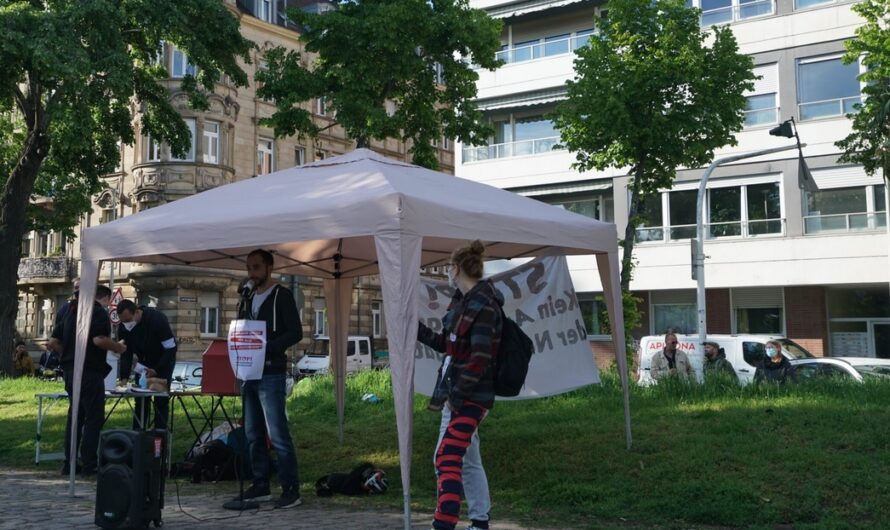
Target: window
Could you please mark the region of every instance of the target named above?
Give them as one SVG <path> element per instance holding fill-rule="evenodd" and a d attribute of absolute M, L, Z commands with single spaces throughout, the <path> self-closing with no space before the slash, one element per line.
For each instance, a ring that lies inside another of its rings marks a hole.
<path fill-rule="evenodd" d="M 799 60 L 797 69 L 798 103 L 801 121 L 827 117 L 842 116 L 855 110 L 853 106 L 861 102 L 859 79 L 859 63 L 843 64 L 841 58 L 837 57 Z"/>
<path fill-rule="evenodd" d="M 326 159 L 328 155 L 326 151 L 322 150 L 316 150 L 315 153 L 315 160 L 318 161 L 324 160 Z"/>
<path fill-rule="evenodd" d="M 777 181 L 768 183 L 721 187 L 708 190 L 708 212 L 709 226 L 708 237 L 712 238 L 774 234 L 781 234 L 783 230 L 781 207 L 780 185 Z"/>
<path fill-rule="evenodd" d="M 294 166 L 301 166 L 305 164 L 305 147 L 295 147 L 294 152 L 294 159 L 295 161 Z"/>
<path fill-rule="evenodd" d="M 29 232 L 23 236 L 22 240 L 21 251 L 21 257 L 24 258 L 30 257 L 31 253 L 31 241 L 33 232 Z"/>
<path fill-rule="evenodd" d="M 439 85 L 446 85 L 445 80 L 444 67 L 439 63 L 435 63 L 435 73 L 436 83 Z"/>
<path fill-rule="evenodd" d="M 655 241 L 663 241 L 664 237 L 663 221 L 662 214 L 663 209 L 661 193 L 655 193 L 642 199 L 637 215 L 641 220 L 636 232 L 636 238 L 638 242 Z"/>
<path fill-rule="evenodd" d="M 39 232 L 36 239 L 37 243 L 36 252 L 36 256 L 41 257 L 45 257 L 49 255 L 51 251 L 51 234 L 44 232 Z"/>
<path fill-rule="evenodd" d="M 442 147 L 445 151 L 446 150 L 450 149 L 450 141 L 448 137 L 443 137 L 442 142 Z"/>
<path fill-rule="evenodd" d="M 382 302 L 378 301 L 373 301 L 371 305 L 372 337 L 375 338 L 380 338 L 384 336 L 383 332 L 382 313 Z"/>
<path fill-rule="evenodd" d="M 274 171 L 274 141 L 270 139 L 260 138 L 257 145 L 257 160 L 256 175 L 261 175 L 270 173 Z"/>
<path fill-rule="evenodd" d="M 255 13 L 257 18 L 270 23 L 274 23 L 274 13 L 275 9 L 273 0 L 255 0 Z"/>
<path fill-rule="evenodd" d="M 875 230 L 886 226 L 886 211 L 884 185 L 862 186 L 820 190 L 806 193 L 805 234 L 832 231 Z"/>
<path fill-rule="evenodd" d="M 182 161 L 195 161 L 195 150 L 196 128 L 196 122 L 193 118 L 184 120 L 188 128 L 190 136 L 190 144 L 187 152 L 183 158 L 177 158 L 171 154 L 171 160 Z"/>
<path fill-rule="evenodd" d="M 702 11 L 700 24 L 704 27 L 717 24 L 723 24 L 746 19 L 770 15 L 774 12 L 773 0 L 693 0 L 692 2 L 686 1 L 689 6 L 699 7 Z"/>
<path fill-rule="evenodd" d="M 189 60 L 187 55 L 176 47 L 171 46 L 172 50 L 172 68 L 170 73 L 173 78 L 181 78 L 187 75 L 194 76 L 196 75 L 196 68 Z"/>
<path fill-rule="evenodd" d="M 144 152 L 144 161 L 148 162 L 155 161 L 160 161 L 160 143 L 154 140 L 149 136 L 144 136 L 144 143 L 145 147 Z"/>
<path fill-rule="evenodd" d="M 600 296 L 593 293 L 579 293 L 578 300 L 579 307 L 588 337 L 597 336 L 608 336 L 610 331 L 606 305 Z"/>
<path fill-rule="evenodd" d="M 731 294 L 735 324 L 733 333 L 754 334 L 784 334 L 783 288 L 756 288 L 732 289 Z"/>
<path fill-rule="evenodd" d="M 42 338 L 49 338 L 52 331 L 54 320 L 52 312 L 52 304 L 51 299 L 47 298 L 40 299 L 40 304 L 37 316 L 37 337 Z"/>
<path fill-rule="evenodd" d="M 200 335 L 203 337 L 214 337 L 219 335 L 219 304 L 220 296 L 218 292 L 201 293 L 198 298 L 200 310 Z"/>
<path fill-rule="evenodd" d="M 316 298 L 313 303 L 314 313 L 314 336 L 327 335 L 326 304 L 324 298 Z"/>
<path fill-rule="evenodd" d="M 605 222 L 614 222 L 614 201 L 611 193 L 575 193 L 573 194 L 553 195 L 536 198 L 541 201 L 564 209 L 572 212 Z"/>
<path fill-rule="evenodd" d="M 697 190 L 688 190 L 686 191 L 675 191 L 669 193 L 669 217 L 670 221 L 669 238 L 673 240 L 694 238 L 696 234 L 696 212 Z"/>
<path fill-rule="evenodd" d="M 650 322 L 652 334 L 662 334 L 671 330 L 676 333 L 694 333 L 697 329 L 697 313 L 695 299 L 695 290 L 662 290 L 650 292 Z"/>
<path fill-rule="evenodd" d="M 754 75 L 761 78 L 754 81 L 754 90 L 747 95 L 745 114 L 745 127 L 754 127 L 775 124 L 778 120 L 778 75 L 777 64 L 754 67 Z"/>
<path fill-rule="evenodd" d="M 16 314 L 15 324 L 16 330 L 20 333 L 24 335 L 27 318 L 27 302 L 24 297 L 20 296 L 18 299 L 18 310 Z"/>
<path fill-rule="evenodd" d="M 212 121 L 205 121 L 203 129 L 203 162 L 211 164 L 218 164 L 220 161 L 220 123 Z"/>
<path fill-rule="evenodd" d="M 566 34 L 545 37 L 543 50 L 544 52 L 544 56 L 550 56 L 554 55 L 565 54 L 569 52 L 570 42 L 570 34 L 566 33 Z"/>
<path fill-rule="evenodd" d="M 100 223 L 103 224 L 111 222 L 117 219 L 117 211 L 113 208 L 109 208 L 107 209 L 103 209 L 101 213 Z"/>
<path fill-rule="evenodd" d="M 750 185 L 745 187 L 747 208 L 747 235 L 782 234 L 782 223 L 780 189 L 779 182 Z"/>
<path fill-rule="evenodd" d="M 326 97 L 321 97 L 316 99 L 316 114 L 320 116 L 327 116 L 327 112 Z"/>
<path fill-rule="evenodd" d="M 796 0 L 795 5 L 795 9 L 803 9 L 820 5 L 834 3 L 835 0 Z"/>

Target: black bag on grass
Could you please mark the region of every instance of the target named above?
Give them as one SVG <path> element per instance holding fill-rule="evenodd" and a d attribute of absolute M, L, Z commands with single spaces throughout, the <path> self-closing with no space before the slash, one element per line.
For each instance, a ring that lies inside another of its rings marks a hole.
<path fill-rule="evenodd" d="M 321 497 L 329 497 L 335 494 L 352 495 L 362 495 L 370 493 L 384 493 L 387 488 L 386 475 L 384 471 L 377 468 L 372 464 L 366 462 L 358 465 L 348 473 L 334 473 L 319 478 L 316 482 L 316 494 Z"/>

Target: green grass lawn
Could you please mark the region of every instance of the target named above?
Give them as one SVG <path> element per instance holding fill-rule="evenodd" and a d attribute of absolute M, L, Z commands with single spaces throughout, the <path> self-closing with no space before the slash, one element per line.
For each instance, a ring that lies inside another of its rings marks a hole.
<path fill-rule="evenodd" d="M 546 526 L 581 528 L 790 528 L 799 529 L 890 528 L 890 384 L 810 384 L 792 388 L 727 388 L 681 384 L 632 389 L 634 449 L 625 450 L 621 393 L 614 376 L 605 375 L 605 383 L 560 396 L 532 401 L 498 403 L 481 427 L 483 458 L 492 488 L 495 518 L 503 517 Z M 344 444 L 339 444 L 331 378 L 318 378 L 299 382 L 288 405 L 305 494 L 312 495 L 315 478 L 331 472 L 344 472 L 363 460 L 374 462 L 389 472 L 391 492 L 372 501 L 397 508 L 401 502 L 395 420 L 388 372 L 368 372 L 348 379 Z M 60 385 L 20 379 L 0 381 L 0 466 L 32 467 L 37 392 L 57 390 Z M 412 497 L 418 509 L 431 511 L 434 506 L 433 446 L 438 432 L 438 415 L 425 411 L 425 397 L 416 397 Z M 49 450 L 60 450 L 65 408 L 62 404 L 53 410 L 43 435 Z M 117 427 L 129 424 L 128 411 L 122 406 L 110 421 Z M 378 405 L 361 402 L 364 392 L 375 392 L 382 400 Z M 185 453 L 188 436 L 178 436 L 174 454 Z"/>

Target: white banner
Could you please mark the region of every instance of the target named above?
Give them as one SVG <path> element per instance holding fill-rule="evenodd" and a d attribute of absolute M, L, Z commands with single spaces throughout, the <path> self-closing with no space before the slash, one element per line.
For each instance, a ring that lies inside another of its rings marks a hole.
<path fill-rule="evenodd" d="M 230 362 L 236 379 L 244 381 L 261 379 L 263 374 L 266 348 L 266 325 L 265 321 L 249 320 L 233 320 L 230 324 L 228 336 L 228 348 Z"/>
<path fill-rule="evenodd" d="M 587 337 L 583 319 L 564 256 L 538 258 L 508 271 L 489 277 L 505 299 L 504 310 L 507 316 L 516 321 L 533 342 L 535 353 L 532 358 L 526 383 L 517 399 L 554 395 L 599 382 L 599 375 Z M 444 282 L 422 279 L 420 293 L 421 300 L 419 318 L 431 329 L 438 332 L 442 329 L 441 319 L 445 314 L 453 293 L 452 289 Z M 415 389 L 425 395 L 430 395 L 434 387 L 442 354 L 418 342 L 415 354 Z"/>

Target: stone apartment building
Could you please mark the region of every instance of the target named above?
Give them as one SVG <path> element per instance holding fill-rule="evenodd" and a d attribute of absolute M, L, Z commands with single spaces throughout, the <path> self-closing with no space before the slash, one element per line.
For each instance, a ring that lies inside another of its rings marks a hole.
<path fill-rule="evenodd" d="M 190 128 L 193 142 L 188 154 L 179 160 L 171 154 L 169 147 L 137 132 L 136 145 L 122 145 L 119 171 L 105 177 L 107 188 L 93 199 L 94 206 L 77 230 L 103 223 L 228 183 L 335 156 L 355 148 L 338 125 L 325 130 L 318 138 L 275 138 L 274 131 L 257 124 L 259 120 L 274 113 L 274 106 L 255 97 L 256 84 L 238 88 L 224 81 L 216 86 L 207 112 L 196 112 L 188 107 L 186 95 L 179 90 L 181 78 L 195 70 L 185 54 L 172 45 L 164 45 L 161 58 L 171 77 L 165 81 L 171 98 Z M 121 289 L 123 296 L 162 310 L 168 317 L 179 341 L 180 359 L 198 358 L 212 339 L 224 337 L 238 301 L 237 284 L 245 273 L 169 266 L 116 263 L 105 263 L 100 273 L 100 282 Z M 16 327 L 21 335 L 32 342 L 32 349 L 40 348 L 51 332 L 54 313 L 71 294 L 71 282 L 78 274 L 79 241 L 67 241 L 59 234 L 30 233 L 23 241 L 19 280 L 20 297 Z M 242 65 L 250 79 L 263 64 L 263 51 L 276 45 L 301 50 L 298 30 L 284 16 L 285 1 L 257 0 L 224 0 L 240 21 L 242 34 L 257 44 L 250 64 Z M 382 302 L 377 277 L 355 279 L 350 333 L 375 337 L 375 348 L 385 348 Z M 294 291 L 302 316 L 305 340 L 297 348 L 304 347 L 312 335 L 326 333 L 326 306 L 320 280 L 297 276 L 283 276 L 279 280 Z M 405 143 L 395 140 L 373 143 L 371 148 L 389 157 L 411 161 Z M 318 125 L 325 128 L 336 121 L 321 99 L 308 103 Z M 439 161 L 441 170 L 453 173 L 453 152 L 445 141 L 439 143 Z M 324 3 L 303 6 L 308 9 L 325 10 Z M 261 201 L 263 197 L 244 197 L 245 201 Z"/>

